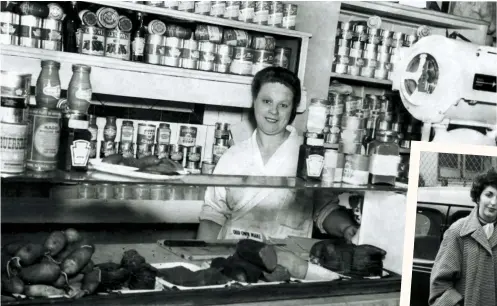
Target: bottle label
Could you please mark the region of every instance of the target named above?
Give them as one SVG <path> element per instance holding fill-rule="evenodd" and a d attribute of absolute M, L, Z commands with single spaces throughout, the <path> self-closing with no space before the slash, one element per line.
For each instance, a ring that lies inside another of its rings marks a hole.
<path fill-rule="evenodd" d="M 133 55 L 138 56 L 143 56 L 144 52 L 145 44 L 145 39 L 142 37 L 135 37 L 132 43 L 133 53 Z"/>
<path fill-rule="evenodd" d="M 59 149 L 60 129 L 60 125 L 56 122 L 47 122 L 38 126 L 35 131 L 33 139 L 35 150 L 41 155 L 47 158 L 54 158 L 57 154 Z"/>
<path fill-rule="evenodd" d="M 41 39 L 47 41 L 61 41 L 62 37 L 62 33 L 59 31 L 47 29 L 42 29 L 41 35 Z"/>
<path fill-rule="evenodd" d="M 83 167 L 87 166 L 87 164 L 91 151 L 91 145 L 89 141 L 83 140 L 79 139 L 81 140 L 76 140 L 72 142 L 71 148 L 72 166 L 75 167 Z"/>
<path fill-rule="evenodd" d="M 114 139 L 116 136 L 117 132 L 116 128 L 112 126 L 110 128 L 109 126 L 104 128 L 104 135 L 107 141 L 108 140 L 114 140 Z"/>
<path fill-rule="evenodd" d="M 60 97 L 61 91 L 61 85 L 51 86 L 48 84 L 43 88 L 43 94 L 49 96 L 51 96 L 57 99 L 61 98 Z"/>
<path fill-rule="evenodd" d="M 397 176 L 400 162 L 401 158 L 397 155 L 385 155 L 373 154 L 370 159 L 369 172 L 374 175 L 391 176 Z"/>
<path fill-rule="evenodd" d="M 182 58 L 186 59 L 190 59 L 197 60 L 199 59 L 199 52 L 198 50 L 184 49 L 182 51 Z"/>
<path fill-rule="evenodd" d="M 169 129 L 160 129 L 159 131 L 158 144 L 169 144 L 170 142 L 170 137 L 171 133 Z"/>
<path fill-rule="evenodd" d="M 189 153 L 188 156 L 188 161 L 197 162 L 201 160 L 201 155 L 198 153 Z"/>
<path fill-rule="evenodd" d="M 342 181 L 349 184 L 358 185 L 365 185 L 368 183 L 369 173 L 368 171 L 358 170 L 360 169 L 354 169 L 351 163 L 352 162 L 347 161 L 344 166 L 343 173 Z"/>
<path fill-rule="evenodd" d="M 225 146 L 221 146 L 215 145 L 213 147 L 213 155 L 218 156 L 222 156 L 228 149 L 229 148 Z"/>
<path fill-rule="evenodd" d="M 133 140 L 133 136 L 134 128 L 130 126 L 123 126 L 121 130 L 121 142 L 132 142 Z"/>
<path fill-rule="evenodd" d="M 322 155 L 314 154 L 313 155 L 309 155 L 309 156 L 306 160 L 307 172 L 307 176 L 312 177 L 320 177 L 324 164 L 324 158 Z"/>
<path fill-rule="evenodd" d="M 90 89 L 84 89 L 80 88 L 76 91 L 75 96 L 76 98 L 82 100 L 88 101 L 88 103 L 91 99 L 92 94 L 92 90 Z"/>
<path fill-rule="evenodd" d="M 116 153 L 115 147 L 115 143 L 112 141 L 103 141 L 101 147 L 101 157 L 106 157 L 112 155 Z"/>

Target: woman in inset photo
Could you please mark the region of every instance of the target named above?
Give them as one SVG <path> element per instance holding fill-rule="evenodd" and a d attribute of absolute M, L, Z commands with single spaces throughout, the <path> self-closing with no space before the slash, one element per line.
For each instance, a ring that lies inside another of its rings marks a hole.
<path fill-rule="evenodd" d="M 477 205 L 470 215 L 457 221 L 446 231 L 440 248 L 435 260 L 430 280 L 430 291 L 429 306 L 453 306 L 457 305 L 476 306 L 497 305 L 497 231 L 495 230 L 497 218 L 497 173 L 494 168 L 485 173 L 475 177 L 470 193 L 470 197 Z"/>

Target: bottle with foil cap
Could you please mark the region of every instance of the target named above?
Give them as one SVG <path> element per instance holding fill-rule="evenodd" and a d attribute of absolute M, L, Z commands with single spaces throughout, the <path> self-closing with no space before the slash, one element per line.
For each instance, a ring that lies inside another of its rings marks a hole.
<path fill-rule="evenodd" d="M 92 95 L 92 87 L 90 81 L 91 66 L 89 66 L 78 64 L 74 64 L 72 67 L 73 75 L 69 84 L 67 97 L 67 104 L 69 109 L 74 112 L 87 113 L 90 103 Z"/>
<path fill-rule="evenodd" d="M 370 184 L 380 184 L 395 185 L 396 178 L 398 174 L 398 169 L 400 161 L 399 148 L 398 144 L 394 141 L 397 136 L 396 133 L 390 130 L 379 130 L 376 135 L 376 139 L 371 142 L 368 147 L 368 154 L 370 157 L 369 165 L 370 179 Z"/>
<path fill-rule="evenodd" d="M 49 60 L 45 60 L 41 62 L 42 69 L 39 76 L 37 80 L 35 97 L 36 99 L 36 104 L 38 108 L 57 109 L 57 104 L 60 98 L 61 90 L 61 84 L 59 75 L 60 63 L 55 61 Z"/>
<path fill-rule="evenodd" d="M 307 180 L 321 180 L 321 176 L 324 165 L 324 157 L 325 153 L 324 142 L 324 134 L 312 133 L 307 132 L 305 135 L 305 142 L 300 146 L 299 153 L 298 163 L 297 168 L 297 177 Z"/>

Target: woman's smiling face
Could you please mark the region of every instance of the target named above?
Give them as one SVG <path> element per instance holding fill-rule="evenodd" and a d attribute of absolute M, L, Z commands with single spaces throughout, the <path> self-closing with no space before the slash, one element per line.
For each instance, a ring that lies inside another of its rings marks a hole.
<path fill-rule="evenodd" d="M 279 83 L 265 83 L 261 88 L 254 102 L 254 110 L 257 127 L 264 133 L 268 135 L 276 135 L 285 131 L 286 127 L 289 123 L 292 111 L 293 97 L 293 93 L 289 87 Z"/>
<path fill-rule="evenodd" d="M 480 195 L 478 212 L 481 219 L 482 219 L 486 222 L 494 222 L 497 218 L 497 189 L 491 186 L 487 186 Z"/>

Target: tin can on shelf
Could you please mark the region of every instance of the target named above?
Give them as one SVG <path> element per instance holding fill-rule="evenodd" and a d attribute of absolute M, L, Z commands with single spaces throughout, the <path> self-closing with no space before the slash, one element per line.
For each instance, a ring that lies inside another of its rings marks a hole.
<path fill-rule="evenodd" d="M 224 29 L 223 32 L 223 43 L 229 45 L 237 47 L 250 47 L 250 46 L 252 42 L 252 37 L 247 31 L 235 29 Z"/>
<path fill-rule="evenodd" d="M 122 32 L 129 32 L 132 30 L 133 24 L 130 18 L 126 17 L 128 16 L 121 15 L 119 18 L 118 25 L 116 29 Z"/>
<path fill-rule="evenodd" d="M 352 48 L 350 50 L 349 48 L 349 53 L 344 55 L 347 55 L 354 58 L 361 58 L 363 54 L 363 50 L 362 49 L 358 49 Z"/>
<path fill-rule="evenodd" d="M 178 144 L 185 147 L 189 147 L 194 146 L 196 142 L 197 132 L 197 128 L 195 127 L 181 125 L 179 135 Z"/>
<path fill-rule="evenodd" d="M 125 200 L 132 199 L 133 195 L 131 186 L 127 184 L 118 184 L 114 186 L 114 199 L 121 200 Z"/>
<path fill-rule="evenodd" d="M 144 4 L 150 6 L 159 7 L 163 7 L 164 5 L 164 1 L 144 1 Z"/>
<path fill-rule="evenodd" d="M 105 56 L 107 57 L 116 58 L 124 60 L 130 60 L 130 32 L 124 32 L 117 30 L 108 30 L 106 34 L 106 41 L 105 45 L 106 47 Z"/>
<path fill-rule="evenodd" d="M 41 38 L 41 48 L 48 50 L 57 51 L 62 51 L 62 22 L 57 20 L 51 19 L 44 19 L 43 22 Z"/>
<path fill-rule="evenodd" d="M 196 40 L 203 41 L 209 41 L 215 43 L 220 43 L 222 42 L 223 34 L 223 30 L 221 27 L 217 26 L 208 25 L 202 24 L 200 24 L 196 26 L 196 27 L 194 35 Z"/>
<path fill-rule="evenodd" d="M 165 37 L 161 35 L 151 34 L 146 35 L 145 58 L 145 62 L 151 64 L 161 64 L 161 58 L 165 53 Z"/>
<path fill-rule="evenodd" d="M 163 144 L 167 145 L 170 144 L 171 133 L 171 129 L 169 124 L 165 123 L 160 123 L 158 128 L 157 129 L 157 143 L 159 144 Z"/>
<path fill-rule="evenodd" d="M 266 25 L 268 24 L 268 20 L 270 5 L 270 1 L 255 1 L 254 14 L 254 16 L 253 23 L 261 25 Z"/>
<path fill-rule="evenodd" d="M 151 156 L 153 153 L 154 144 L 140 143 L 142 144 L 137 143 L 137 152 L 136 157 L 139 158 L 145 157 L 147 156 Z"/>
<path fill-rule="evenodd" d="M 225 10 L 223 16 L 223 18 L 227 19 L 236 20 L 238 19 L 240 8 L 240 1 L 226 1 L 226 5 Z"/>
<path fill-rule="evenodd" d="M 285 2 L 283 6 L 283 10 L 282 27 L 286 29 L 288 29 L 295 30 L 296 18 L 297 16 L 298 6 L 294 4 L 287 3 Z"/>
<path fill-rule="evenodd" d="M 362 25 L 355 25 L 354 29 L 353 40 L 356 41 L 364 43 L 367 42 L 368 35 L 367 34 L 366 30 L 366 26 Z"/>
<path fill-rule="evenodd" d="M 187 164 L 187 169 L 191 169 L 200 170 L 201 159 L 202 155 L 202 147 L 200 146 L 191 146 L 193 147 L 188 147 Z"/>
<path fill-rule="evenodd" d="M 0 131 L 1 129 L 0 138 L 1 142 L 0 147 L 1 158 L 0 161 L 0 173 L 20 173 L 24 172 L 26 165 L 27 137 L 28 126 L 26 124 L 18 123 L 6 123 L 4 122 L 0 124 Z"/>
<path fill-rule="evenodd" d="M 80 36 L 79 53 L 91 55 L 103 56 L 105 51 L 105 29 L 97 27 L 87 26 L 83 26 L 81 29 Z"/>
<path fill-rule="evenodd" d="M 388 52 L 381 52 L 377 53 L 377 58 L 376 58 L 378 62 L 390 62 L 391 58 L 391 54 L 387 51 Z"/>
<path fill-rule="evenodd" d="M 175 37 L 166 37 L 165 44 L 165 53 L 163 57 L 161 59 L 161 64 L 164 65 L 176 67 L 180 67 L 181 51 L 183 44 L 183 40 Z"/>
<path fill-rule="evenodd" d="M 119 15 L 115 9 L 108 7 L 100 7 L 102 8 L 98 9 L 96 13 L 97 17 L 97 22 L 98 26 L 107 29 L 111 30 L 115 29 L 118 25 L 119 21 Z"/>
<path fill-rule="evenodd" d="M 102 142 L 101 140 L 100 153 L 100 158 L 103 158 L 117 153 L 118 151 L 116 147 L 116 143 L 113 141 L 107 141 L 103 140 Z"/>
<path fill-rule="evenodd" d="M 204 174 L 213 174 L 215 167 L 215 163 L 209 160 L 209 161 L 204 160 L 202 163 L 201 173 Z"/>
<path fill-rule="evenodd" d="M 19 45 L 26 47 L 39 48 L 41 44 L 42 22 L 42 18 L 37 17 L 30 15 L 20 15 L 20 20 Z"/>
<path fill-rule="evenodd" d="M 152 124 L 148 124 L 140 123 L 138 124 L 137 143 L 138 145 L 142 144 L 146 144 L 153 145 L 154 143 L 155 138 L 156 126 Z"/>
<path fill-rule="evenodd" d="M 31 87 L 31 74 L 20 74 L 15 72 L 3 71 L 2 69 L 1 74 L 1 105 L 0 110 L 1 122 L 10 123 L 22 123 L 24 116 L 24 111 L 29 103 Z"/>
<path fill-rule="evenodd" d="M 195 12 L 195 2 L 193 1 L 178 1 L 178 10 L 181 11 L 188 12 L 192 13 Z"/>
<path fill-rule="evenodd" d="M 151 198 L 151 193 L 150 186 L 145 184 L 139 184 L 135 185 L 131 185 L 132 187 L 132 198 L 136 200 L 150 200 Z"/>
<path fill-rule="evenodd" d="M 391 47 L 395 48 L 399 48 L 403 46 L 405 39 L 405 34 L 401 32 L 397 32 L 393 33 L 391 44 Z"/>
<path fill-rule="evenodd" d="M 168 37 L 175 37 L 181 39 L 190 39 L 192 36 L 192 31 L 191 29 L 180 26 L 173 24 L 168 24 L 167 27 L 165 34 Z"/>
<path fill-rule="evenodd" d="M 391 67 L 389 62 L 383 62 L 379 61 L 378 60 L 376 70 L 375 68 L 373 77 L 376 79 L 384 80 L 388 79 L 388 74 L 390 71 L 390 67 Z"/>
<path fill-rule="evenodd" d="M 209 71 L 213 71 L 214 67 L 215 57 L 216 59 L 215 53 L 217 45 L 214 43 L 207 41 L 201 41 L 199 44 L 199 56 L 198 67 L 196 67 L 200 70 Z"/>
<path fill-rule="evenodd" d="M 2 44 L 15 45 L 19 45 L 19 37 L 20 31 L 19 27 L 20 17 L 18 14 L 12 12 L 2 11 L 0 13 L 0 43 Z"/>
<path fill-rule="evenodd" d="M 163 35 L 166 33 L 167 27 L 165 23 L 160 20 L 156 19 L 151 21 L 150 21 L 147 26 L 147 27 L 149 34 L 152 34 Z"/>
<path fill-rule="evenodd" d="M 336 51 L 337 53 L 335 54 L 342 56 L 349 56 L 350 52 L 350 48 L 342 46 L 341 46 L 336 49 L 338 51 Z"/>
<path fill-rule="evenodd" d="M 380 29 L 374 28 L 368 28 L 367 30 L 368 38 L 367 43 L 370 44 L 378 45 L 381 42 Z"/>
<path fill-rule="evenodd" d="M 93 12 L 89 10 L 85 9 L 85 10 L 80 11 L 78 15 L 79 15 L 80 19 L 81 19 L 82 25 L 87 26 L 97 26 L 98 20 L 97 15 Z"/>
<path fill-rule="evenodd" d="M 403 42 L 403 47 L 411 47 L 417 40 L 417 36 L 415 34 L 405 35 L 405 40 Z M 21 19 L 22 21 L 22 16 Z"/>
<path fill-rule="evenodd" d="M 367 185 L 369 177 L 369 157 L 364 155 L 354 154 L 350 155 L 345 155 L 345 163 L 343 173 L 342 181 L 349 184 L 356 185 Z"/>
<path fill-rule="evenodd" d="M 292 52 L 290 48 L 281 47 L 277 47 L 275 50 L 274 61 L 273 65 L 276 66 L 282 67 L 288 69 L 290 68 L 290 62 L 291 54 Z"/>
<path fill-rule="evenodd" d="M 268 21 L 268 25 L 274 27 L 282 27 L 283 11 L 283 1 L 270 1 L 269 12 Z"/>
<path fill-rule="evenodd" d="M 167 1 L 163 1 L 163 6 L 168 9 L 177 10 L 178 10 L 180 1 L 175 1 L 165 0 Z"/>
<path fill-rule="evenodd" d="M 238 20 L 241 21 L 248 23 L 252 23 L 254 19 L 255 11 L 255 2 L 253 1 L 240 1 L 240 8 L 239 13 Z"/>
<path fill-rule="evenodd" d="M 234 58 L 230 67 L 230 72 L 234 74 L 245 75 L 251 75 L 253 67 L 254 51 L 253 49 L 241 47 L 236 47 L 234 53 Z"/>
<path fill-rule="evenodd" d="M 335 174 L 335 170 L 337 166 L 338 156 L 338 152 L 335 150 L 327 149 L 326 151 L 325 149 L 324 159 L 323 170 L 321 176 L 321 180 L 326 183 L 332 183 L 334 180 Z"/>
<path fill-rule="evenodd" d="M 381 45 L 383 46 L 390 47 L 392 44 L 393 35 L 393 31 L 382 29 L 381 32 Z"/>
<path fill-rule="evenodd" d="M 217 45 L 216 57 L 215 58 L 214 71 L 217 72 L 225 73 L 229 72 L 229 68 L 232 61 L 233 55 L 233 46 L 228 45 L 224 44 L 225 45 Z"/>
<path fill-rule="evenodd" d="M 255 50 L 254 53 L 254 58 L 253 62 L 252 75 L 254 75 L 261 70 L 265 68 L 270 67 L 273 65 L 274 59 L 274 52 L 270 51 L 262 50 Z"/>
<path fill-rule="evenodd" d="M 338 22 L 338 26 L 336 35 L 337 37 L 338 38 L 346 40 L 350 40 L 352 39 L 354 35 L 353 26 L 350 22 Z"/>
<path fill-rule="evenodd" d="M 179 163 L 180 164 L 182 164 L 183 156 L 183 146 L 176 144 L 170 144 L 168 147 L 169 157 L 170 159 Z"/>
<path fill-rule="evenodd" d="M 226 1 L 211 1 L 211 6 L 209 15 L 212 17 L 216 17 L 219 18 L 223 17 L 225 12 L 226 6 Z"/>
<path fill-rule="evenodd" d="M 211 1 L 195 1 L 195 7 L 194 12 L 197 14 L 203 15 L 207 15 L 207 17 L 210 13 L 211 7 Z"/>
<path fill-rule="evenodd" d="M 350 58 L 349 56 L 341 55 L 336 55 L 335 54 L 334 59 L 332 66 L 332 70 L 333 69 L 335 73 L 340 74 L 346 74 L 347 72 L 347 68 L 350 62 Z"/>
<path fill-rule="evenodd" d="M 156 144 L 154 150 L 154 155 L 158 157 L 159 159 L 168 158 L 169 158 L 169 150 L 168 152 L 169 145 L 167 144 Z"/>
<path fill-rule="evenodd" d="M 30 108 L 28 112 L 28 124 L 26 165 L 27 169 L 35 171 L 54 171 L 57 167 L 57 155 L 59 150 L 60 140 L 62 113 L 58 110 L 54 110 Z"/>
<path fill-rule="evenodd" d="M 118 147 L 118 154 L 120 154 L 125 158 L 130 158 L 134 157 L 134 143 L 129 141 L 120 141 Z"/>
<path fill-rule="evenodd" d="M 230 124 L 228 123 L 215 122 L 217 123 L 215 125 L 214 138 L 219 139 L 229 139 L 230 135 Z"/>
<path fill-rule="evenodd" d="M 183 48 L 181 54 L 181 67 L 184 68 L 193 69 L 197 69 L 198 62 L 199 58 L 198 43 L 196 40 L 192 39 L 188 40 L 184 40 L 183 43 Z"/>
<path fill-rule="evenodd" d="M 276 41 L 274 37 L 265 35 L 266 36 L 256 36 L 252 38 L 251 47 L 252 49 L 256 50 L 260 50 L 273 51 L 273 53 L 276 46 Z"/>

